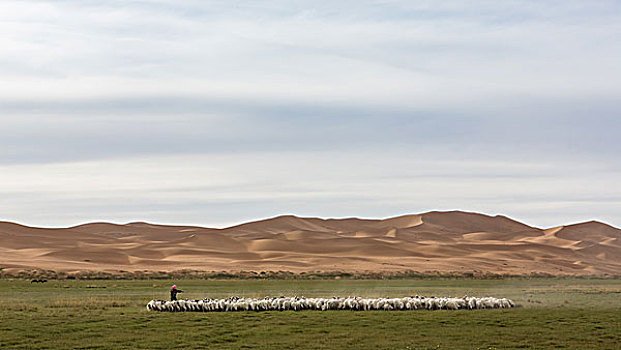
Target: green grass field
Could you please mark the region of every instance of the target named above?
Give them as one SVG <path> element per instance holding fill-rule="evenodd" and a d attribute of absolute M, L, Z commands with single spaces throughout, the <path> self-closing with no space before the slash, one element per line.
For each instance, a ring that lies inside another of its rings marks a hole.
<path fill-rule="evenodd" d="M 371 312 L 337 311 L 205 313 L 156 313 L 146 311 L 145 304 L 152 299 L 166 299 L 171 281 L 160 280 L 108 281 L 53 281 L 43 284 L 34 284 L 21 280 L 0 280 L 0 349 L 29 348 L 104 348 L 117 349 L 122 348 L 305 349 L 568 349 L 619 349 L 621 342 L 621 280 L 577 279 L 537 279 L 483 280 L 461 279 L 457 280 L 246 280 L 175 280 L 176 285 L 187 292 L 180 296 L 192 299 L 207 297 L 286 295 L 313 296 L 356 295 L 373 297 L 414 295 L 441 296 L 494 296 L 512 298 L 521 307 L 506 310 Z"/>

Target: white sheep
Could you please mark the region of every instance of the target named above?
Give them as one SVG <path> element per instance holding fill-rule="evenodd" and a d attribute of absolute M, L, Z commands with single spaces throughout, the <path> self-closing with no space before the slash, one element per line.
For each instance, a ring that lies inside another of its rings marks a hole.
<path fill-rule="evenodd" d="M 500 299 L 492 297 L 475 298 L 466 296 L 462 298 L 444 297 L 426 297 L 417 295 L 413 297 L 393 298 L 365 298 L 350 296 L 345 298 L 335 297 L 330 298 L 278 297 L 267 297 L 260 299 L 232 297 L 224 299 L 182 300 L 172 301 L 152 300 L 146 304 L 147 311 L 167 311 L 171 312 L 192 311 L 196 312 L 247 311 L 265 311 L 338 310 L 366 311 L 373 310 L 393 311 L 398 310 L 417 310 L 421 309 L 434 310 L 462 310 L 508 308 L 515 307 L 514 301 L 504 298 Z"/>

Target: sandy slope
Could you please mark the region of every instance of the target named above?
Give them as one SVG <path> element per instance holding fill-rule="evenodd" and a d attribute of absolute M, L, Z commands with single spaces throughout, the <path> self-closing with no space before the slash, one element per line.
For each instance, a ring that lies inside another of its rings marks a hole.
<path fill-rule="evenodd" d="M 197 227 L 152 225 L 147 223 L 133 223 L 122 225 L 95 223 L 60 229 L 33 228 L 0 221 L 0 267 L 10 270 L 40 268 L 62 271 L 97 270 L 101 271 L 136 270 L 151 270 L 162 271 L 182 269 L 239 271 L 244 270 L 276 270 L 301 271 L 334 270 L 359 271 L 387 271 L 404 270 L 461 272 L 474 271 L 521 274 L 535 272 L 558 274 L 621 274 L 621 230 L 599 222 L 590 222 L 541 230 L 504 217 L 454 211 L 409 215 L 382 220 L 301 218 L 293 216 L 283 216 L 222 229 L 213 229 Z"/>

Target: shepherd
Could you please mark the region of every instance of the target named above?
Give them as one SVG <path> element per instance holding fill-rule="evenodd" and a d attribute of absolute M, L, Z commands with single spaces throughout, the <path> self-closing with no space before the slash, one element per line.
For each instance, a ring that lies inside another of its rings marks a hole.
<path fill-rule="evenodd" d="M 179 289 L 178 290 L 176 285 L 173 285 L 170 290 L 170 293 L 171 301 L 176 301 L 177 299 L 177 295 L 178 293 L 182 293 L 183 291 Z"/>

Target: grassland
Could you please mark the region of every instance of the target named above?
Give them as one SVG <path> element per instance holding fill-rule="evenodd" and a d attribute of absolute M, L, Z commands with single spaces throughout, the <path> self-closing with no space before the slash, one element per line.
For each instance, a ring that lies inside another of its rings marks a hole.
<path fill-rule="evenodd" d="M 32 284 L 27 280 L 0 280 L 0 349 L 49 348 L 114 349 L 127 348 L 302 349 L 548 349 L 560 348 L 581 349 L 618 349 L 621 342 L 621 279 L 524 279 L 486 280 L 464 279 L 405 280 L 166 280 L 53 281 L 43 284 Z M 148 312 L 145 307 L 147 300 L 167 298 L 168 288 L 173 282 L 187 292 L 181 295 L 190 299 L 208 297 L 286 295 L 321 296 L 346 295 L 377 296 L 432 295 L 439 296 L 488 295 L 511 298 L 522 307 L 508 310 L 383 312 L 360 312 L 338 311 L 320 312 L 158 313 Z"/>

